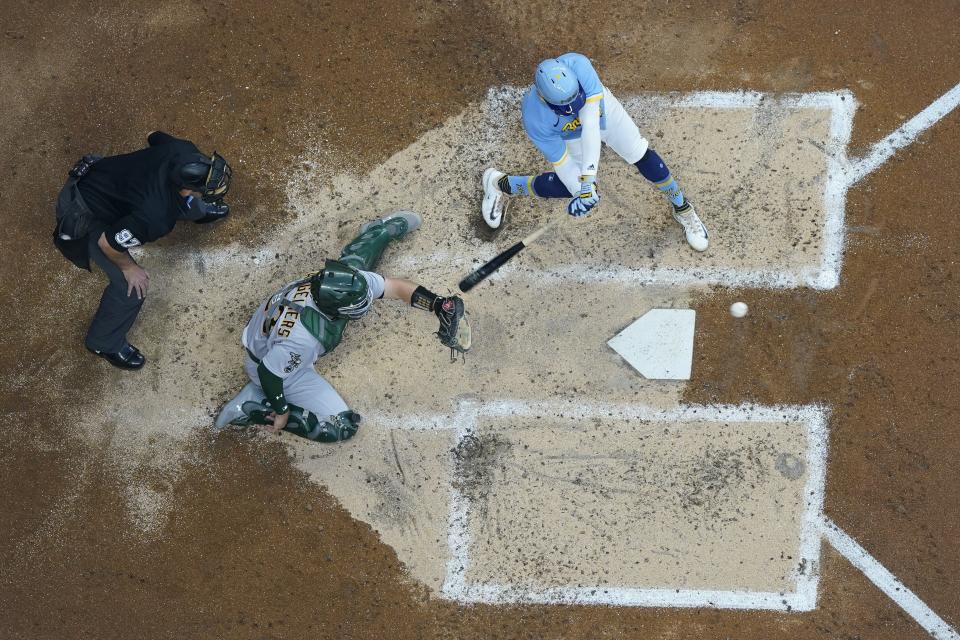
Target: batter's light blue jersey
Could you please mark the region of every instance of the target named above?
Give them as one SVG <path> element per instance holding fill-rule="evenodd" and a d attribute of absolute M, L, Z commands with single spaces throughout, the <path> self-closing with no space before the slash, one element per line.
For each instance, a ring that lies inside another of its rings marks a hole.
<path fill-rule="evenodd" d="M 550 163 L 557 164 L 562 162 L 566 153 L 565 140 L 580 139 L 582 131 L 578 114 L 567 116 L 558 116 L 540 97 L 534 85 L 525 94 L 522 103 L 522 120 L 527 135 Z M 606 129 L 605 109 L 603 100 L 604 88 L 590 60 L 584 55 L 572 52 L 561 55 L 557 58 L 573 70 L 586 97 L 588 103 L 600 100 L 600 129 Z"/>

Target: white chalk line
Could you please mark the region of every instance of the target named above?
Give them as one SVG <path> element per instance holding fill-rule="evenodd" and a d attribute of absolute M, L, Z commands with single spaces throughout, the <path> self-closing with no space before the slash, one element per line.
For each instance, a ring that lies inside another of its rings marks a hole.
<path fill-rule="evenodd" d="M 849 161 L 846 154 L 852 131 L 852 124 L 857 105 L 854 96 L 848 92 L 835 94 L 832 107 L 829 138 L 830 142 L 827 151 L 827 178 L 824 189 L 824 208 L 825 216 L 823 234 L 823 253 L 820 271 L 810 284 L 813 289 L 829 290 L 835 288 L 839 283 L 845 244 L 845 215 L 846 197 L 849 186 L 848 181 L 848 171 Z"/>
<path fill-rule="evenodd" d="M 816 607 L 820 560 L 820 527 L 825 483 L 827 440 L 827 410 L 818 405 L 686 405 L 663 409 L 643 405 L 585 402 L 499 400 L 485 403 L 470 400 L 461 402 L 454 414 L 425 414 L 400 418 L 384 413 L 375 419 L 391 422 L 393 428 L 417 430 L 451 430 L 457 445 L 476 430 L 481 418 L 504 418 L 518 416 L 547 416 L 570 420 L 599 418 L 638 423 L 743 423 L 776 422 L 804 424 L 807 434 L 807 478 L 798 552 L 798 566 L 793 575 L 795 586 L 794 592 L 773 593 L 745 590 L 710 590 L 655 588 L 635 588 L 627 586 L 575 586 L 538 589 L 500 584 L 468 584 L 465 577 L 470 565 L 470 500 L 458 490 L 456 481 L 451 484 L 447 545 L 450 553 L 441 596 L 460 602 L 502 604 L 529 603 L 558 604 L 571 603 L 650 607 L 700 607 L 792 611 L 809 611 Z"/>
<path fill-rule="evenodd" d="M 469 511 L 469 502 L 456 486 L 456 482 L 452 482 L 450 490 L 450 509 L 447 542 L 450 556 L 447 562 L 445 578 L 440 591 L 440 595 L 461 593 L 468 588 L 465 582 L 465 575 L 469 562 L 469 529 L 468 525 Z M 471 418 L 479 405 L 471 401 L 462 401 L 450 422 L 456 426 L 454 441 L 458 446 L 476 425 L 476 418 Z M 452 461 L 452 469 L 456 468 L 455 461 Z"/>
<path fill-rule="evenodd" d="M 488 278 L 492 282 L 519 278 L 535 279 L 539 283 L 561 284 L 566 283 L 614 283 L 621 286 L 669 286 L 678 287 L 715 285 L 739 287 L 761 287 L 775 289 L 794 288 L 807 285 L 822 289 L 818 282 L 834 282 L 833 273 L 825 276 L 817 269 L 795 272 L 771 270 L 742 270 L 720 267 L 656 268 L 603 267 L 591 265 L 559 265 L 532 270 L 520 264 L 508 263 Z M 413 270 L 421 269 L 433 263 L 442 263 L 446 266 L 459 266 L 464 272 L 475 269 L 496 255 L 496 249 L 486 251 L 480 256 L 472 259 L 446 252 L 438 252 L 429 256 L 404 256 L 396 259 L 397 268 Z"/>
<path fill-rule="evenodd" d="M 912 143 L 921 134 L 955 109 L 960 105 L 960 82 L 912 118 L 882 140 L 872 146 L 871 150 L 862 158 L 856 159 L 851 162 L 848 186 L 851 186 L 875 170 L 884 163 L 900 149 Z"/>
<path fill-rule="evenodd" d="M 865 574 L 868 579 L 899 606 L 933 637 L 939 640 L 960 638 L 960 634 L 934 612 L 895 576 L 874 558 L 850 536 L 829 519 L 823 518 L 821 525 L 822 534 L 831 545 L 858 569 Z"/>
<path fill-rule="evenodd" d="M 708 607 L 722 609 L 795 611 L 807 611 L 805 604 L 795 593 L 749 592 L 676 589 L 642 589 L 610 587 L 565 588 L 552 588 L 535 591 L 523 591 L 511 586 L 488 584 L 464 586 L 454 594 L 448 593 L 444 595 L 459 602 L 490 604 L 572 604 L 641 607 L 672 608 Z"/>
<path fill-rule="evenodd" d="M 798 568 L 797 592 L 796 596 L 798 603 L 794 609 L 808 611 L 816 608 L 820 571 L 821 533 L 819 525 L 822 520 L 826 480 L 826 468 L 829 438 L 828 423 L 829 412 L 821 407 L 814 407 L 804 413 L 804 420 L 807 427 L 807 477 L 804 495 L 806 501 L 802 523 L 799 556 L 801 564 Z"/>
<path fill-rule="evenodd" d="M 734 405 L 722 404 L 709 405 L 687 404 L 669 408 L 657 408 L 644 405 L 597 402 L 579 399 L 568 401 L 549 400 L 531 401 L 502 399 L 484 402 L 473 400 L 461 401 L 454 415 L 439 413 L 427 413 L 401 416 L 388 413 L 369 414 L 371 419 L 390 424 L 391 428 L 406 430 L 472 430 L 477 419 L 540 415 L 572 420 L 580 420 L 601 417 L 641 423 L 646 422 L 739 422 L 746 423 L 769 422 L 802 422 L 816 426 L 819 435 L 825 438 L 827 409 L 820 405 L 762 405 L 747 403 Z"/>

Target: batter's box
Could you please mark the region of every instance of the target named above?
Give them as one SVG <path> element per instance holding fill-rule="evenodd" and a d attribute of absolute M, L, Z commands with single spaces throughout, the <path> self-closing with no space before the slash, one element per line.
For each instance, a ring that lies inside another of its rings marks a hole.
<path fill-rule="evenodd" d="M 653 147 L 663 156 L 710 230 L 710 248 L 702 254 L 689 249 L 664 197 L 608 148 L 602 154 L 600 170 L 601 202 L 594 214 L 553 231 L 520 259 L 507 264 L 494 278 L 528 282 L 611 281 L 633 286 L 651 284 L 678 286 L 713 284 L 732 286 L 833 288 L 838 282 L 842 259 L 844 206 L 849 176 L 847 149 L 856 103 L 849 91 L 798 94 L 765 94 L 740 91 L 662 95 L 618 96 Z M 518 117 L 522 88 L 504 87 L 490 90 L 486 104 L 447 121 L 373 171 L 367 180 L 331 195 L 343 211 L 357 210 L 357 218 L 399 206 L 423 210 L 425 223 L 404 255 L 395 259 L 397 268 L 430 277 L 450 268 L 465 274 L 563 210 L 564 202 L 513 197 L 502 229 L 493 243 L 478 238 L 481 172 L 489 166 L 523 174 L 550 170 L 524 133 Z M 467 248 L 450 239 L 467 238 Z M 410 203 L 411 194 L 418 194 L 422 201 Z"/>
<path fill-rule="evenodd" d="M 811 610 L 816 602 L 826 447 L 826 412 L 818 407 L 692 406 L 662 411 L 641 406 L 535 404 L 503 402 L 463 407 L 460 414 L 448 541 L 451 555 L 442 594 L 457 601 L 496 603 L 579 603 L 617 605 Z"/>

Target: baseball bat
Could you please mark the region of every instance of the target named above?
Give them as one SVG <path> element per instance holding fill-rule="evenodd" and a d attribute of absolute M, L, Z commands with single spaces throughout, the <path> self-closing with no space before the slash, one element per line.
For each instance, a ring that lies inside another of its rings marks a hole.
<path fill-rule="evenodd" d="M 461 280 L 458 286 L 461 292 L 466 293 L 488 277 L 525 248 L 535 241 L 547 230 L 566 217 L 565 213 L 562 218 L 558 217 L 546 223 L 523 239 L 499 254 L 469 274 Z"/>

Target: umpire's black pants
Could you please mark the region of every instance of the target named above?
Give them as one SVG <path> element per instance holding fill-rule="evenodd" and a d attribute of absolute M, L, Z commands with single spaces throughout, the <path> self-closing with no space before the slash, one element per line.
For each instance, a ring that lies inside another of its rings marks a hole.
<path fill-rule="evenodd" d="M 89 257 L 108 275 L 109 281 L 102 295 L 99 307 L 90 325 L 85 341 L 87 348 L 108 353 L 116 353 L 127 344 L 126 335 L 134 323 L 144 301 L 138 298 L 135 291 L 127 295 L 128 284 L 121 270 L 103 252 L 97 243 L 102 232 L 95 231 L 89 234 Z"/>

